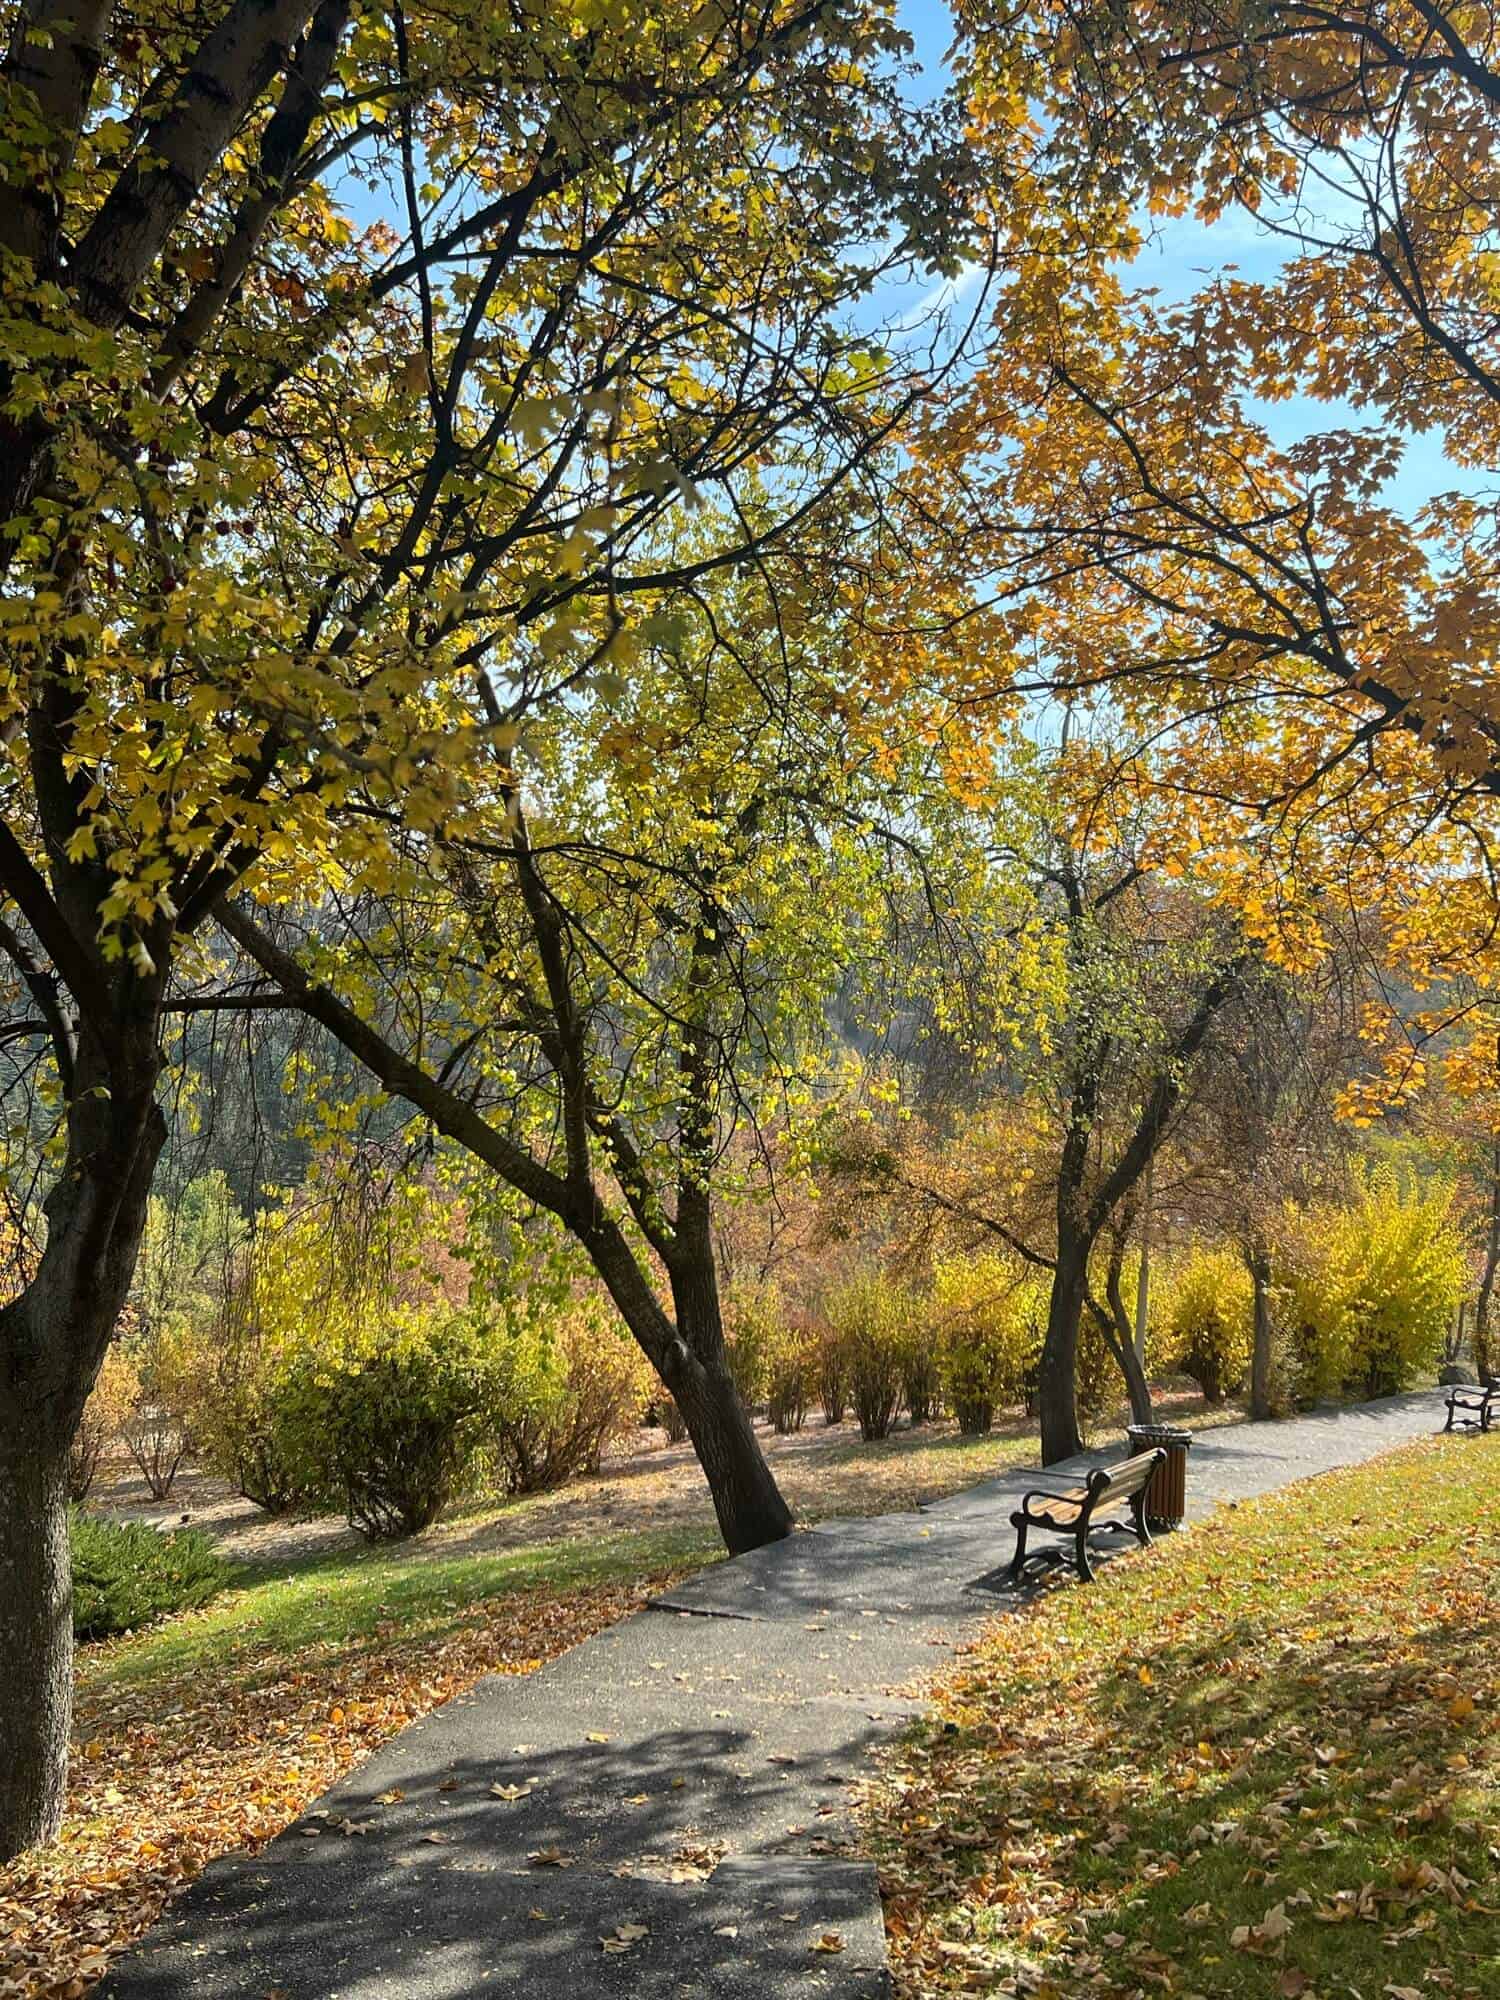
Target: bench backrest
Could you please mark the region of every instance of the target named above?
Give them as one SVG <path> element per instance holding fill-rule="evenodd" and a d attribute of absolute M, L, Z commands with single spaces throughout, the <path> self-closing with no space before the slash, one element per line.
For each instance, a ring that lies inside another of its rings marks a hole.
<path fill-rule="evenodd" d="M 1166 1454 L 1159 1446 L 1112 1466 L 1097 1468 L 1090 1476 L 1088 1484 L 1097 1505 L 1131 1497 L 1145 1486 Z"/>

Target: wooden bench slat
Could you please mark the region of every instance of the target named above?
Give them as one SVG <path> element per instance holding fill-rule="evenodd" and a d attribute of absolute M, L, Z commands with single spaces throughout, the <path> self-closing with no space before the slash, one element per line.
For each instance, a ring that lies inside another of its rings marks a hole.
<path fill-rule="evenodd" d="M 1166 1458 L 1164 1449 L 1156 1447 L 1113 1465 L 1094 1467 L 1083 1486 L 1055 1492 L 1032 1488 L 1023 1494 L 1020 1506 L 1011 1518 L 1017 1533 L 1017 1545 L 1010 1572 L 1013 1581 L 1018 1581 L 1025 1567 L 1028 1530 L 1035 1527 L 1074 1537 L 1076 1566 L 1084 1580 L 1092 1580 L 1093 1571 L 1088 1552 L 1088 1535 L 1099 1513 L 1128 1506 L 1133 1531 L 1145 1546 L 1152 1541 L 1144 1513 L 1146 1489 L 1156 1469 Z M 1057 1560 L 1057 1550 L 1035 1551 L 1030 1560 Z M 1113 1519 L 1098 1525 L 1123 1530 L 1125 1523 Z"/>

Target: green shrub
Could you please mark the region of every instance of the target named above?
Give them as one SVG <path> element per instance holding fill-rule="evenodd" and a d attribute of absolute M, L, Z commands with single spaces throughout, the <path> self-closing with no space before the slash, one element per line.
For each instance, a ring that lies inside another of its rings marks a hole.
<path fill-rule="evenodd" d="M 945 1258 L 935 1266 L 932 1301 L 937 1333 L 935 1347 L 944 1395 L 963 1434 L 978 1435 L 990 1430 L 998 1406 L 1022 1401 L 1041 1350 L 1034 1287 L 1016 1260 L 998 1251 Z"/>
<path fill-rule="evenodd" d="M 548 1491 L 580 1472 L 597 1470 L 605 1446 L 640 1423 L 651 1390 L 652 1373 L 634 1340 L 592 1300 L 566 1310 L 550 1328 L 534 1320 L 514 1328 L 502 1344 L 488 1413 L 496 1457 L 504 1485 L 512 1492 Z M 670 1397 L 663 1397 L 667 1413 L 681 1417 Z"/>
<path fill-rule="evenodd" d="M 1250 1275 L 1239 1252 L 1226 1248 L 1206 1248 L 1194 1251 L 1175 1275 L 1166 1320 L 1171 1363 L 1198 1383 L 1207 1402 L 1216 1405 L 1243 1386 L 1248 1375 L 1253 1341 L 1253 1302 Z"/>
<path fill-rule="evenodd" d="M 902 1405 L 902 1371 L 908 1336 L 908 1317 L 900 1294 L 881 1273 L 872 1269 L 849 1278 L 830 1292 L 827 1303 L 828 1317 L 845 1347 L 849 1396 L 865 1442 L 887 1438 Z"/>
<path fill-rule="evenodd" d="M 438 1320 L 404 1309 L 392 1313 L 359 1344 L 335 1353 L 308 1347 L 293 1355 L 272 1394 L 277 1423 L 299 1459 L 329 1468 L 341 1488 L 350 1524 L 371 1539 L 391 1539 L 418 1533 L 431 1524 L 479 1466 L 496 1391 L 497 1331 L 477 1315 L 461 1314 Z"/>
<path fill-rule="evenodd" d="M 1373 1397 L 1403 1390 L 1436 1366 L 1465 1281 L 1462 1249 L 1452 1218 L 1452 1189 L 1444 1183 L 1426 1192 L 1384 1169 L 1362 1178 L 1350 1206 L 1303 1217 L 1300 1232 L 1291 1233 L 1288 1279 L 1301 1394 L 1306 1398 L 1347 1390 Z"/>
<path fill-rule="evenodd" d="M 205 1603 L 229 1580 L 230 1568 L 205 1535 L 191 1528 L 164 1534 L 143 1523 L 121 1523 L 99 1519 L 75 1509 L 70 1511 L 69 1532 L 73 1585 L 73 1627 L 78 1639 L 97 1639 L 129 1631 L 168 1614 Z"/>

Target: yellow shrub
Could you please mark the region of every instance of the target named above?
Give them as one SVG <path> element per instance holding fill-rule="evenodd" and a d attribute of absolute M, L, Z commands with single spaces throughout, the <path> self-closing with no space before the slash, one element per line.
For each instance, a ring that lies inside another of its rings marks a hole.
<path fill-rule="evenodd" d="M 1228 1248 L 1205 1248 L 1193 1252 L 1175 1276 L 1167 1316 L 1169 1364 L 1184 1371 L 1198 1383 L 1208 1403 L 1215 1404 L 1242 1387 L 1249 1371 L 1253 1338 L 1253 1301 L 1250 1275 L 1240 1254 Z"/>
<path fill-rule="evenodd" d="M 944 1395 L 963 1432 L 976 1435 L 990 1429 L 997 1406 L 1022 1401 L 1039 1357 L 1046 1305 L 1037 1313 L 1036 1286 L 1018 1260 L 997 1250 L 941 1259 L 934 1268 L 932 1299 Z"/>

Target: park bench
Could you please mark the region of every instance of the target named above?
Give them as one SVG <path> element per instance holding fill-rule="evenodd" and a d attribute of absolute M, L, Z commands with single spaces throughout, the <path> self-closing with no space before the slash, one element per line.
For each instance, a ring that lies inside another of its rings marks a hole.
<path fill-rule="evenodd" d="M 1458 1385 L 1451 1388 L 1446 1400 L 1447 1417 L 1443 1432 L 1452 1432 L 1457 1428 L 1474 1429 L 1486 1434 L 1500 1409 L 1500 1378 L 1487 1376 L 1477 1385 Z"/>
<path fill-rule="evenodd" d="M 1167 1455 L 1159 1446 L 1113 1465 L 1092 1468 L 1082 1484 L 1051 1492 L 1041 1488 L 1028 1490 L 1010 1519 L 1017 1532 L 1016 1551 L 1008 1574 L 1012 1584 L 1020 1582 L 1027 1562 L 1048 1563 L 1066 1560 L 1066 1551 L 1052 1546 L 1027 1553 L 1028 1535 L 1033 1528 L 1073 1539 L 1076 1566 L 1082 1580 L 1091 1581 L 1094 1575 L 1087 1538 L 1096 1529 L 1133 1533 L 1144 1546 L 1152 1541 L 1145 1514 L 1147 1488 L 1154 1473 Z M 1129 1520 L 1098 1518 L 1119 1509 L 1128 1510 Z"/>

